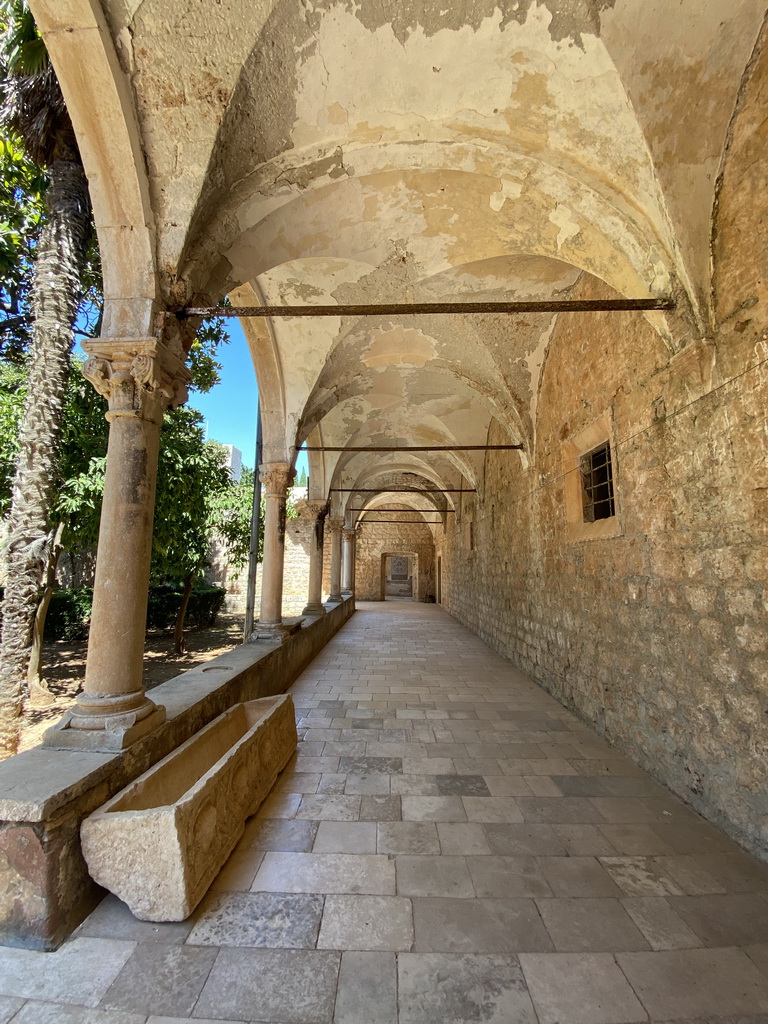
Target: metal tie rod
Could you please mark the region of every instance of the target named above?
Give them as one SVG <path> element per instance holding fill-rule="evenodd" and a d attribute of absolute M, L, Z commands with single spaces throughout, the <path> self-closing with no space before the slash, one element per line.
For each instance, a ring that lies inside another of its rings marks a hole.
<path fill-rule="evenodd" d="M 625 311 L 669 311 L 675 308 L 674 299 L 668 298 L 585 300 L 529 300 L 498 302 L 458 302 L 310 305 L 217 306 L 187 307 L 174 313 L 180 319 L 191 317 L 289 317 L 327 317 L 405 315 L 496 314 Z"/>
<path fill-rule="evenodd" d="M 363 523 L 386 524 L 392 524 L 396 525 L 403 524 L 440 525 L 443 523 L 434 520 L 432 521 L 420 519 L 404 520 L 390 520 L 362 518 L 357 521 L 358 525 Z"/>
<path fill-rule="evenodd" d="M 467 445 L 445 446 L 395 446 L 391 447 L 373 446 L 306 446 L 302 450 L 309 452 L 343 452 L 368 453 L 383 452 L 387 453 L 400 452 L 447 452 L 470 451 L 523 450 L 525 445 L 519 444 L 508 444 L 506 445 Z"/>
<path fill-rule="evenodd" d="M 397 488 L 382 487 L 373 489 L 353 488 L 330 488 L 330 492 L 351 493 L 370 493 L 374 494 L 387 493 L 476 493 L 476 489 L 454 488 L 456 489 L 422 488 Z"/>
<path fill-rule="evenodd" d="M 373 512 L 380 513 L 387 512 L 396 513 L 409 511 L 406 509 L 395 509 L 373 508 L 350 507 L 346 511 Z M 422 511 L 432 513 L 443 514 L 448 513 L 455 514 L 455 509 L 445 509 L 429 508 Z"/>

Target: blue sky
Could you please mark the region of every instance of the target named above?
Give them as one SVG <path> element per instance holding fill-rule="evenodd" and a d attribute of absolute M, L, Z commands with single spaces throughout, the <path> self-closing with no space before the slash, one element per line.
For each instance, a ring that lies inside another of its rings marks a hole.
<path fill-rule="evenodd" d="M 231 341 L 220 348 L 217 357 L 222 366 L 220 373 L 221 383 L 206 394 L 192 393 L 188 403 L 205 417 L 209 438 L 224 444 L 232 444 L 242 452 L 243 465 L 253 468 L 254 464 L 256 429 L 256 409 L 258 392 L 253 364 L 245 337 L 240 324 L 236 319 L 228 319 L 226 324 Z M 297 463 L 298 473 L 302 467 L 307 468 L 306 454 L 301 454 Z"/>

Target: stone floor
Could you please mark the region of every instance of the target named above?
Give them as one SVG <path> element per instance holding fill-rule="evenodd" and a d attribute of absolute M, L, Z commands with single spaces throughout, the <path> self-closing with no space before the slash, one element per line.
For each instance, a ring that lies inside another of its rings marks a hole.
<path fill-rule="evenodd" d="M 184 1020 L 299 1024 L 604 1024 L 685 1021 L 755 1024 L 768 1022 L 768 871 L 604 743 L 570 714 L 436 606 L 400 602 L 364 605 L 293 686 L 301 740 L 298 752 L 194 917 L 180 925 L 138 923 L 117 900 L 109 896 L 62 949 L 50 955 L 0 948 L 0 1024 L 176 1024 Z"/>

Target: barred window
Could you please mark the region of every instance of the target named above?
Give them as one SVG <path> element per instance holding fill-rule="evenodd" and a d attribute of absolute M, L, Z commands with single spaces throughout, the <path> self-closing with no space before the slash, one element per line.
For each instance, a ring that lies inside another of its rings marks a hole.
<path fill-rule="evenodd" d="M 606 442 L 580 457 L 580 467 L 582 484 L 583 522 L 593 522 L 615 516 L 613 477 L 610 443 Z"/>

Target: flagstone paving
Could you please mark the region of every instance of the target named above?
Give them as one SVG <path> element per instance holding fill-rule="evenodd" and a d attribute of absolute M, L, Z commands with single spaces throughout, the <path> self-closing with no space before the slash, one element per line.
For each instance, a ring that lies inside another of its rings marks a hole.
<path fill-rule="evenodd" d="M 292 687 L 300 738 L 299 749 L 197 912 L 186 923 L 161 925 L 138 922 L 116 898 L 109 896 L 63 947 L 52 955 L 0 947 L 0 1024 L 211 1024 L 629 1024 L 642 1021 L 711 1024 L 768 1024 L 768 870 L 617 752 L 437 606 L 398 602 L 364 605 Z"/>

